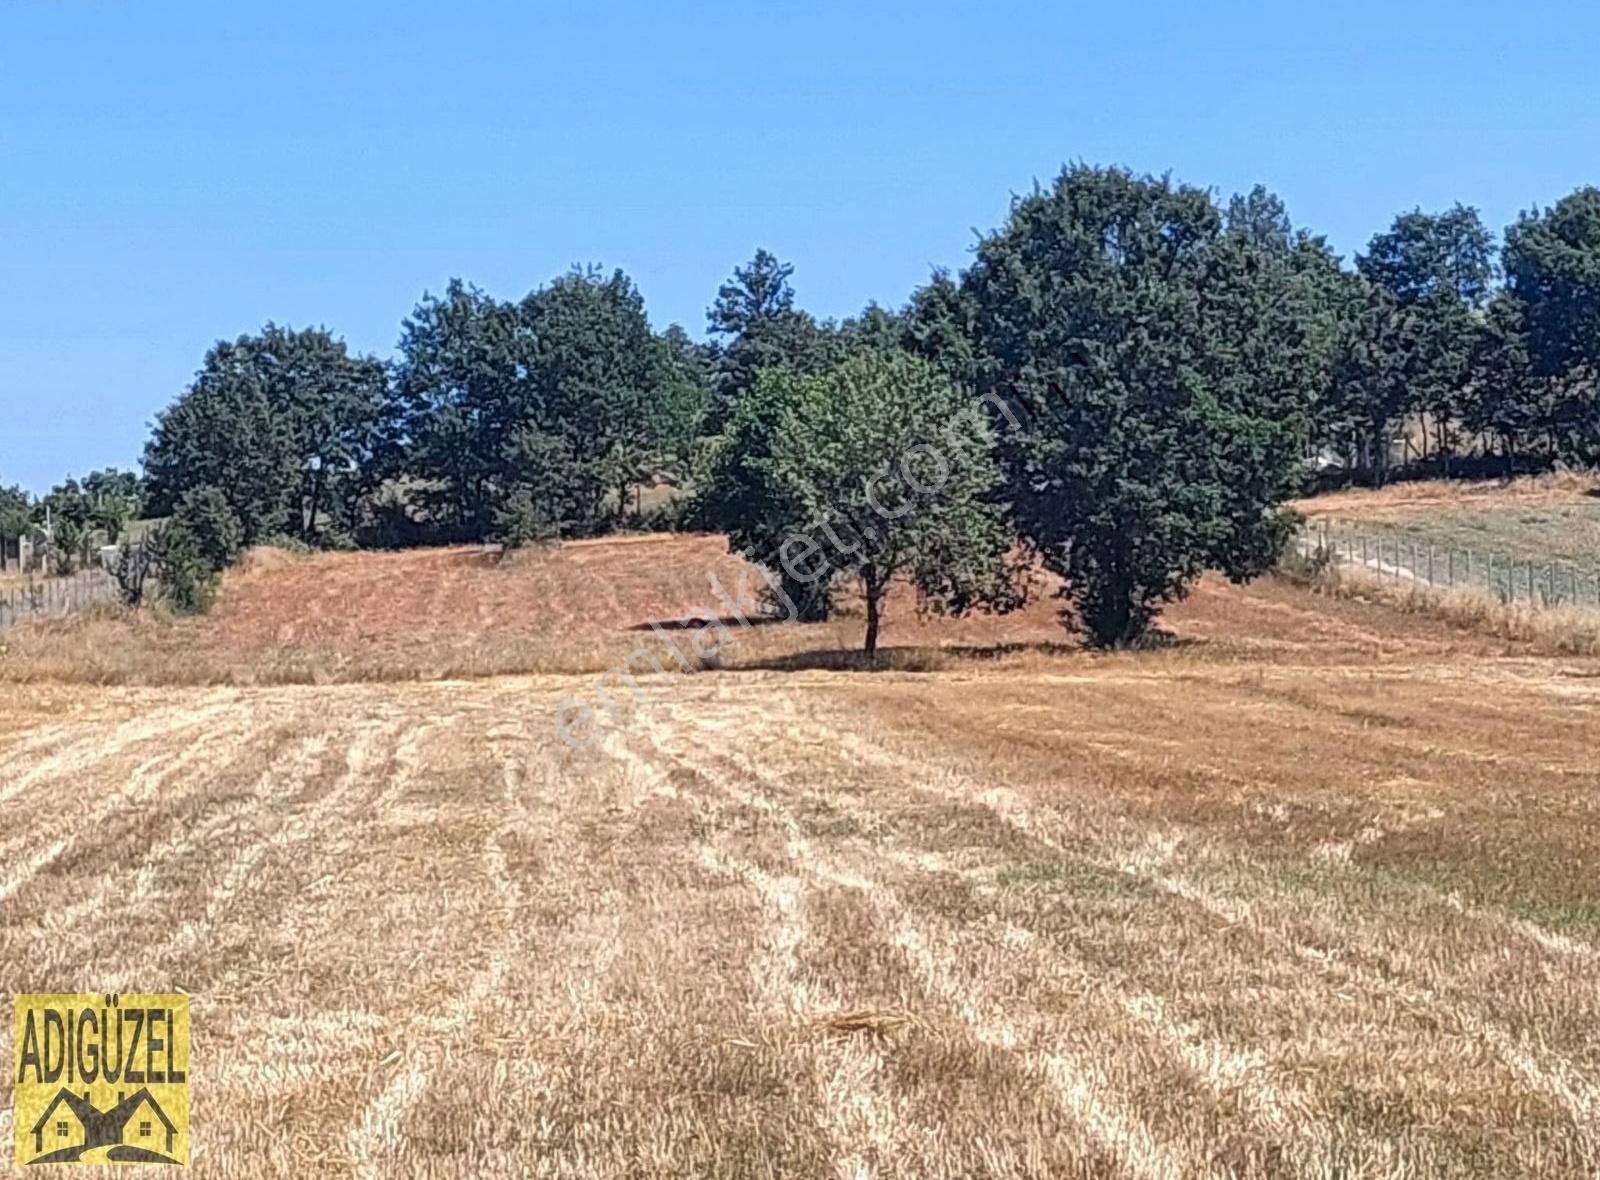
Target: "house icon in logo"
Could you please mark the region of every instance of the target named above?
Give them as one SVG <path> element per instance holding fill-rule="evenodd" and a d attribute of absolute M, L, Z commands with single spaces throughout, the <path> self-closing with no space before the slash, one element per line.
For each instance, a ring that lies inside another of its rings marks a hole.
<path fill-rule="evenodd" d="M 87 1091 L 79 1095 L 65 1088 L 59 1090 L 31 1129 L 35 1157 L 29 1164 L 76 1163 L 85 1153 L 104 1148 L 103 1158 L 110 1163 L 179 1163 L 173 1156 L 177 1129 L 147 1087 L 128 1094 L 119 1091 L 116 1104 L 104 1112 L 93 1105 Z"/>

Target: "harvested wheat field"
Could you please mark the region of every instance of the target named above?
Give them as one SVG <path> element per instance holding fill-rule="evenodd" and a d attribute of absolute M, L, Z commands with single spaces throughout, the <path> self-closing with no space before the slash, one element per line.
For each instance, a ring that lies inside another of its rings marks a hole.
<path fill-rule="evenodd" d="M 726 668 L 642 683 L 595 745 L 576 749 L 557 738 L 557 716 L 593 677 L 552 675 L 308 685 L 95 687 L 45 675 L 0 689 L 0 992 L 182 990 L 191 994 L 194 1174 L 205 1176 L 1128 1176 L 1593 1176 L 1600 1167 L 1600 769 L 1600 664 L 1548 658 L 1443 625 L 1266 581 L 1244 590 L 1211 586 L 1173 617 L 1169 648 L 1108 658 L 1036 646 L 1002 659 L 954 657 L 927 673 L 843 671 L 803 655 L 847 640 L 847 628 L 758 627 Z M 636 590 L 621 593 L 601 648 L 627 643 Z M 998 621 L 991 642 L 1014 643 L 1041 618 Z M 952 646 L 982 639 L 980 619 L 940 633 Z M 206 644 L 243 624 L 226 603 Z M 901 612 L 885 638 L 919 634 Z"/>

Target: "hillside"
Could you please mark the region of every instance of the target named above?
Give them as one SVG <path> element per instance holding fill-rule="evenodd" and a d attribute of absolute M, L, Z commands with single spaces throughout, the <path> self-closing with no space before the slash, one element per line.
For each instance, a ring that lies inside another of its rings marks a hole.
<path fill-rule="evenodd" d="M 216 610 L 201 619 L 176 619 L 110 610 L 61 622 L 26 626 L 7 633 L 0 655 L 0 679 L 133 684 L 316 683 L 482 677 L 492 674 L 604 674 L 642 647 L 675 664 L 668 641 L 686 647 L 685 633 L 709 618 L 726 618 L 731 638 L 714 662 L 724 669 L 827 667 L 856 663 L 863 626 L 859 606 L 846 597 L 840 617 L 825 625 L 768 624 L 755 602 L 760 576 L 714 536 L 639 535 L 528 550 L 505 562 L 492 549 L 464 548 L 295 556 L 274 550 L 256 551 L 228 575 Z M 1247 659 L 1272 654 L 1295 660 L 1361 660 L 1417 651 L 1494 653 L 1519 650 L 1517 645 L 1357 603 L 1315 597 L 1271 577 L 1241 588 L 1213 578 L 1164 615 L 1158 647 Z M 1026 608 L 1003 617 L 980 613 L 957 619 L 921 615 L 913 592 L 897 587 L 887 608 L 882 666 L 927 669 L 945 662 L 1090 658 L 1062 623 L 1052 580 L 1040 574 Z M 740 627 L 728 601 L 754 625 Z"/>
<path fill-rule="evenodd" d="M 1480 574 L 1491 553 L 1502 570 L 1511 563 L 1531 563 L 1543 570 L 1552 562 L 1564 571 L 1576 571 L 1584 581 L 1585 597 L 1592 599 L 1594 580 L 1600 573 L 1600 493 L 1593 478 L 1562 474 L 1508 481 L 1427 481 L 1393 484 L 1378 490 L 1360 489 L 1331 493 L 1303 500 L 1296 505 L 1314 525 L 1361 533 L 1386 544 L 1415 545 L 1424 552 L 1430 544 L 1439 552 L 1474 553 Z"/>
<path fill-rule="evenodd" d="M 230 582 L 215 619 L 144 628 L 114 618 L 18 635 L 56 644 L 61 672 L 116 658 L 149 678 L 391 675 L 392 683 L 149 688 L 0 683 L 0 991 L 181 989 L 193 997 L 198 1175 L 539 1175 L 1040 1177 L 1593 1176 L 1600 1165 L 1600 892 L 1596 885 L 1600 661 L 1547 658 L 1373 605 L 1320 598 L 1271 578 L 1244 589 L 1208 583 L 1167 621 L 1176 643 L 1109 657 L 1061 646 L 1048 602 L 1005 620 L 918 621 L 902 599 L 888 621 L 890 642 L 950 647 L 916 674 L 830 671 L 861 625 L 755 628 L 736 642 L 725 671 L 644 683 L 590 746 L 562 740 L 570 701 L 595 699 L 596 677 L 547 674 L 559 664 L 603 669 L 654 615 L 683 618 L 700 606 L 703 565 L 727 562 L 715 538 L 640 538 L 530 554 L 503 568 L 471 550 L 254 560 Z M 545 674 L 415 683 L 418 674 L 491 670 L 499 660 L 545 660 Z M 973 643 L 1023 645 L 1000 658 L 961 655 Z"/>

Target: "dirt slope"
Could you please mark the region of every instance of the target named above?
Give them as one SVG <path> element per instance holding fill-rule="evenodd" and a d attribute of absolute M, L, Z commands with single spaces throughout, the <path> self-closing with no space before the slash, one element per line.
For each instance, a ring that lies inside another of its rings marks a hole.
<path fill-rule="evenodd" d="M 763 584 L 757 570 L 729 554 L 721 537 L 660 535 L 567 544 L 502 562 L 493 551 L 467 548 L 294 557 L 260 552 L 229 576 L 214 614 L 190 621 L 112 612 L 17 628 L 0 635 L 0 681 L 117 684 L 259 684 L 421 680 L 535 673 L 598 674 L 619 666 L 641 643 L 670 660 L 665 639 L 709 618 L 762 618 L 756 603 Z M 1320 661 L 1515 651 L 1515 646 L 1356 604 L 1317 599 L 1269 578 L 1241 588 L 1213 578 L 1162 617 L 1170 640 L 1206 644 L 1209 655 Z M 924 615 L 909 588 L 897 588 L 887 608 L 883 640 L 895 666 L 933 667 L 947 661 L 1077 657 L 1078 641 L 1063 625 L 1053 582 L 1041 574 L 1027 608 L 1003 617 L 979 613 L 959 620 Z M 824 626 L 737 626 L 715 662 L 726 669 L 837 666 L 859 649 L 864 631 L 859 604 L 844 592 L 840 617 Z"/>

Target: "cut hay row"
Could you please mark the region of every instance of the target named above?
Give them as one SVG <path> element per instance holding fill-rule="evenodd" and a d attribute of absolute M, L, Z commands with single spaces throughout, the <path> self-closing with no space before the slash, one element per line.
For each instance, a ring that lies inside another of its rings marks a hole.
<path fill-rule="evenodd" d="M 198 1174 L 888 1176 L 1593 1174 L 1595 1167 L 1600 1006 L 1577 866 L 1584 862 L 1600 705 L 1540 665 L 1253 668 L 1196 661 L 1150 670 L 1118 661 L 1067 675 L 1021 670 L 970 678 L 835 675 L 708 677 L 659 688 L 595 750 L 568 749 L 555 737 L 554 710 L 569 689 L 551 680 L 109 695 L 94 709 L 40 720 L 42 768 L 6 804 L 8 859 L 0 869 L 0 990 L 182 987 L 190 992 L 206 1085 L 194 1095 Z M 70 791 L 79 806 L 47 814 Z"/>

